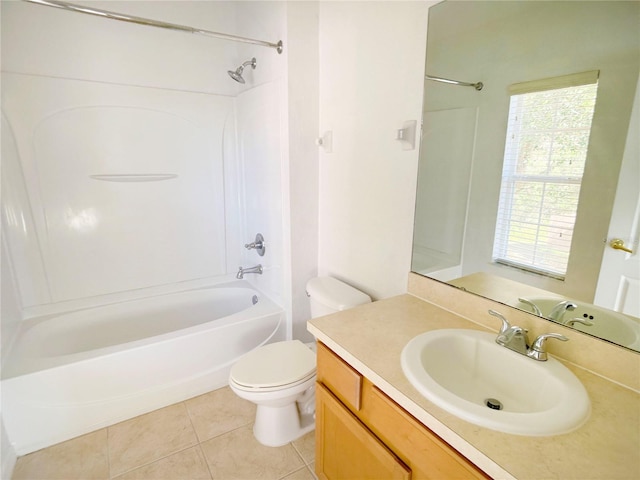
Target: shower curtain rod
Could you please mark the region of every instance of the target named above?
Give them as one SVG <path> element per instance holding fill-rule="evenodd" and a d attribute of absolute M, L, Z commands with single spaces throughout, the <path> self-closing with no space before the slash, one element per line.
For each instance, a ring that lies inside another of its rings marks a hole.
<path fill-rule="evenodd" d="M 246 43 L 275 48 L 279 54 L 283 52 L 283 42 L 274 43 L 233 35 L 194 28 L 193 27 L 153 20 L 140 17 L 126 15 L 100 9 L 88 7 L 57 0 L 23 0 L 25 2 L 57 8 L 101 17 L 126 22 L 184 32 L 222 39 Z"/>
<path fill-rule="evenodd" d="M 462 86 L 469 86 L 473 87 L 478 91 L 482 90 L 483 86 L 484 86 L 482 82 L 472 83 L 464 82 L 438 77 L 426 75 L 425 76 L 426 79 L 444 83 L 452 84 Z"/>

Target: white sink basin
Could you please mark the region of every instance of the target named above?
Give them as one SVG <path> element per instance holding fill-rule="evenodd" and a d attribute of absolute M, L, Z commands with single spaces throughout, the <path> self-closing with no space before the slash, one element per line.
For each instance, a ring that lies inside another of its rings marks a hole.
<path fill-rule="evenodd" d="M 495 343 L 496 334 L 472 330 L 452 329 L 430 331 L 414 338 L 404 348 L 401 356 L 402 370 L 414 387 L 429 400 L 443 409 L 471 423 L 502 432 L 523 435 L 538 436 L 562 434 L 578 428 L 588 418 L 590 411 L 590 401 L 585 389 L 575 375 L 557 360 L 550 358 L 544 362 L 534 360 Z M 502 403 L 502 410 L 487 407 L 487 402 L 494 406 Z"/>
<path fill-rule="evenodd" d="M 576 310 L 564 312 L 562 324 L 576 318 L 583 319 L 593 323 L 593 325 L 586 325 L 575 322 L 571 327 L 582 332 L 587 333 L 636 350 L 640 349 L 640 324 L 623 314 L 604 308 L 583 302 L 573 301 L 577 306 Z M 534 303 L 541 311 L 543 316 L 549 318 L 550 313 L 557 304 L 566 299 L 550 297 L 527 297 L 525 299 Z M 532 307 L 515 299 L 511 304 L 519 309 L 532 312 Z"/>

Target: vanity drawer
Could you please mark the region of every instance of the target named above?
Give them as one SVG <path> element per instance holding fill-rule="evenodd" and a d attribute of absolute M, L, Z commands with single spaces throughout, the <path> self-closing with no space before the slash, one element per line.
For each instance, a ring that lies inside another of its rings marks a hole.
<path fill-rule="evenodd" d="M 322 343 L 318 341 L 317 356 L 317 381 L 322 383 L 328 387 L 337 398 L 353 411 L 358 411 L 361 407 L 363 376 L 330 350 Z"/>
<path fill-rule="evenodd" d="M 423 425 L 365 378 L 363 390 L 363 401 L 362 408 L 358 415 L 374 434 L 393 449 L 400 458 L 404 462 L 411 468 L 415 479 L 489 479 L 486 475 L 439 437 Z"/>

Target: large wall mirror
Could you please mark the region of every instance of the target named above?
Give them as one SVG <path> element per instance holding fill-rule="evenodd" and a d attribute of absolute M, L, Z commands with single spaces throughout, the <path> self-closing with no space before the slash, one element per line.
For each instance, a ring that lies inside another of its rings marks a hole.
<path fill-rule="evenodd" d="M 412 264 L 412 271 L 546 318 L 640 352 L 640 263 L 637 251 L 640 226 L 640 107 L 638 97 L 640 58 L 640 1 L 455 1 L 447 0 L 430 8 L 427 46 L 424 106 Z M 590 84 L 595 94 L 589 105 L 575 93 Z M 562 100 L 550 100 L 550 92 L 560 92 Z M 445 83 L 430 76 L 462 83 Z M 533 110 L 547 117 L 531 117 Z M 579 106 L 590 114 L 576 113 Z M 507 136 L 515 145 L 506 146 Z"/>

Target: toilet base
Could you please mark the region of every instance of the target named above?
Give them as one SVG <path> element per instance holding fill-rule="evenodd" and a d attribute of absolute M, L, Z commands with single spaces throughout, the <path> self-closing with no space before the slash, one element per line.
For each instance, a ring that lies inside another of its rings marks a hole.
<path fill-rule="evenodd" d="M 304 414 L 300 415 L 298 411 L 297 402 L 292 403 L 284 406 L 273 406 L 257 405 L 256 417 L 253 431 L 254 435 L 258 442 L 266 446 L 275 447 L 284 445 L 298 438 L 311 431 L 315 428 L 315 414 Z"/>

